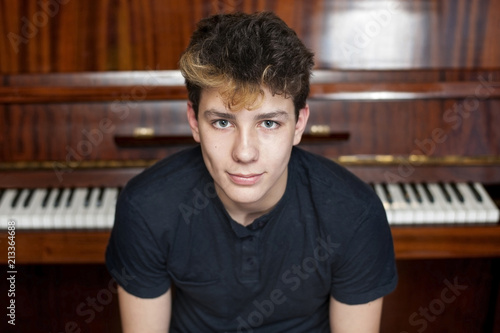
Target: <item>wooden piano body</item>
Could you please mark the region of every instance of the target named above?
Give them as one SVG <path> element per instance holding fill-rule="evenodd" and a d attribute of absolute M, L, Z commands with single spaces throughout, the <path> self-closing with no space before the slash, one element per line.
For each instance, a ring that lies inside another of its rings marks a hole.
<path fill-rule="evenodd" d="M 28 189 L 117 188 L 157 160 L 193 145 L 185 115 L 186 93 L 176 64 L 197 19 L 212 13 L 237 9 L 248 11 L 268 9 L 279 13 L 315 52 L 317 60 L 310 97 L 311 117 L 301 147 L 336 160 L 370 184 L 452 183 L 478 183 L 485 187 L 497 205 L 500 196 L 500 47 L 497 42 L 500 30 L 494 15 L 500 13 L 499 2 L 436 1 L 406 2 L 329 1 L 293 2 L 265 1 L 257 5 L 250 1 L 195 1 L 195 5 L 173 5 L 152 1 L 103 1 L 98 5 L 76 0 L 43 7 L 32 0 L 27 8 L 3 1 L 0 16 L 6 21 L 4 35 L 13 32 L 27 40 L 16 44 L 10 39 L 0 43 L 0 186 L 3 196 L 11 189 Z M 392 228 L 400 277 L 399 288 L 385 299 L 382 332 L 449 331 L 495 332 L 500 330 L 500 228 L 498 221 L 471 223 L 393 223 Z M 115 288 L 104 266 L 104 253 L 109 235 L 109 226 L 72 227 L 25 227 L 24 222 L 33 219 L 24 214 L 16 223 L 16 279 L 17 326 L 21 331 L 118 332 L 120 328 Z M 28 36 L 21 17 L 33 18 L 46 12 L 47 23 Z M 0 230 L 0 245 L 7 263 L 8 233 Z M 451 297 L 449 283 L 461 286 Z M 10 288 L 5 280 L 0 285 L 6 291 Z M 356 19 L 356 25 L 348 25 L 347 19 Z M 70 24 L 72 20 L 79 22 L 78 28 Z M 162 18 L 167 16 L 170 24 L 163 23 Z M 0 327 L 10 327 L 4 320 Z"/>

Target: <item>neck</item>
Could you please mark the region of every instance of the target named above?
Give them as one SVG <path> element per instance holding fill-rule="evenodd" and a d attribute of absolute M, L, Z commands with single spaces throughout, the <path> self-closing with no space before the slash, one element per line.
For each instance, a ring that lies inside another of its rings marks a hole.
<path fill-rule="evenodd" d="M 262 212 L 235 214 L 232 213 L 228 211 L 229 214 L 233 220 L 240 224 L 244 226 L 247 226 L 251 224 L 254 220 L 267 213 L 269 211 Z"/>
<path fill-rule="evenodd" d="M 233 201 L 225 195 L 221 189 L 216 186 L 216 191 L 226 210 L 233 220 L 244 226 L 251 224 L 254 220 L 264 215 L 272 210 L 277 204 L 285 193 L 287 181 L 275 184 L 275 185 L 270 192 L 269 192 L 256 202 L 244 203 Z M 288 172 L 285 172 L 283 176 L 286 181 Z"/>

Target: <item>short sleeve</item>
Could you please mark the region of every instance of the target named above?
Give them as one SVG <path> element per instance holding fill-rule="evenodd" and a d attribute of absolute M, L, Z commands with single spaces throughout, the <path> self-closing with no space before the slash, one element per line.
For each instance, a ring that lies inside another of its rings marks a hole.
<path fill-rule="evenodd" d="M 169 289 L 171 282 L 167 273 L 166 259 L 168 246 L 159 244 L 158 237 L 145 219 L 127 198 L 123 192 L 117 203 L 114 224 L 106 252 L 106 264 L 110 273 L 119 285 L 129 293 L 142 298 L 154 298 L 162 295 Z"/>
<path fill-rule="evenodd" d="M 353 235 L 342 248 L 341 255 L 338 262 L 334 265 L 331 290 L 331 294 L 337 301 L 347 304 L 364 304 L 386 295 L 394 290 L 397 284 L 397 272 L 391 231 L 382 205 L 374 199 L 357 221 L 352 221 L 357 227 Z"/>

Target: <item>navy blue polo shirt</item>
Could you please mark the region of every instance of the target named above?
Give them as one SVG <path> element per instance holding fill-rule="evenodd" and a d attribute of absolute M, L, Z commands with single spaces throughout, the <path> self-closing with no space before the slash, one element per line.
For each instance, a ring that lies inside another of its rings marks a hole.
<path fill-rule="evenodd" d="M 362 304 L 386 295 L 395 288 L 397 281 L 392 238 L 382 205 L 372 189 L 342 167 L 327 159 L 294 147 L 290 159 L 287 185 L 284 195 L 272 210 L 245 227 L 232 220 L 218 197 L 211 177 L 204 164 L 200 148 L 196 147 L 171 156 L 159 162 L 130 181 L 118 199 L 115 222 L 106 254 L 106 263 L 111 274 L 126 291 L 141 298 L 153 298 L 162 295 L 174 284 L 175 294 L 172 307 L 171 332 L 329 332 L 328 305 L 331 296 L 345 304 Z"/>

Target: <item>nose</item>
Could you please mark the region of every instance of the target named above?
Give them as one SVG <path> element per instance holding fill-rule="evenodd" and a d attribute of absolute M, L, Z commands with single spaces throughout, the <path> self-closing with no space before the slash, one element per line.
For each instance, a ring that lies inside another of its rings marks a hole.
<path fill-rule="evenodd" d="M 237 162 L 242 163 L 249 163 L 253 162 L 257 160 L 259 156 L 258 142 L 258 138 L 254 130 L 250 129 L 240 129 L 236 133 L 235 132 L 236 136 L 233 148 L 232 155 L 233 159 Z"/>

